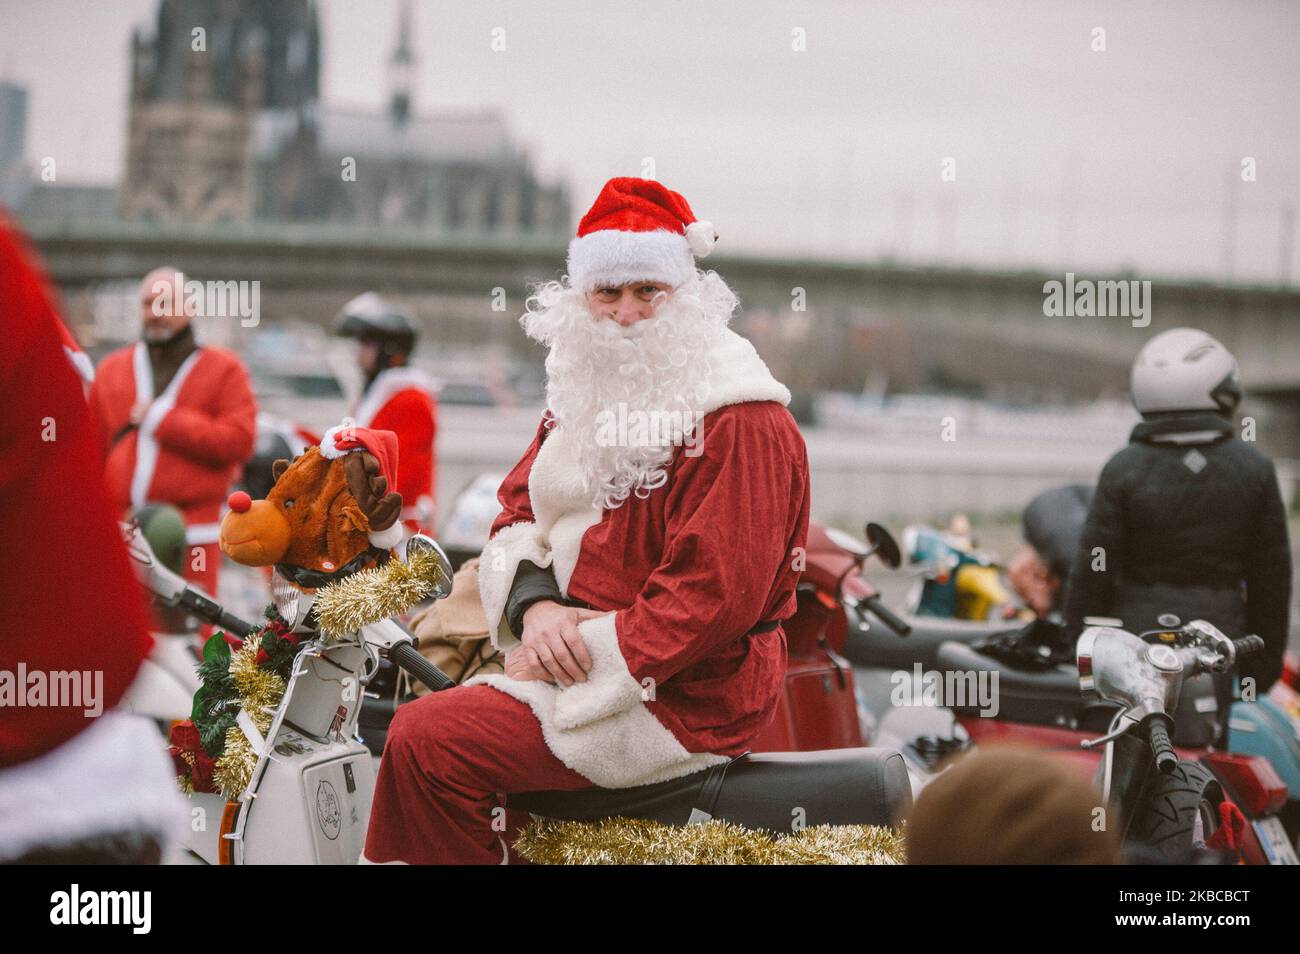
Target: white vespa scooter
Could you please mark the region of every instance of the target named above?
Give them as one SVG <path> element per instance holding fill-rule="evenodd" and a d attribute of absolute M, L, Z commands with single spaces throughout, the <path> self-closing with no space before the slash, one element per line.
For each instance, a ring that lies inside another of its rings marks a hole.
<path fill-rule="evenodd" d="M 234 800 L 213 794 L 192 795 L 192 830 L 185 846 L 193 860 L 219 864 L 356 863 L 363 849 L 374 786 L 374 755 L 359 735 L 359 716 L 370 693 L 365 691 L 384 657 L 435 692 L 455 684 L 417 652 L 413 635 L 391 619 L 374 622 L 342 638 L 327 639 L 315 631 L 314 597 L 289 586 L 272 586 L 278 613 L 296 632 L 313 634 L 300 650 L 265 738 L 245 713 L 237 721 L 259 757 L 246 787 Z M 911 805 L 911 793 L 901 755 L 886 748 L 856 748 L 823 751 L 749 754 L 689 776 L 630 788 L 518 793 L 510 794 L 510 808 L 553 819 L 583 821 L 619 816 L 682 826 L 709 817 L 780 834 L 788 832 L 794 806 L 809 825 L 895 825 Z M 151 558 L 148 546 L 140 539 L 132 547 L 141 580 L 164 605 L 181 606 L 203 619 L 244 636 L 254 630 Z M 433 556 L 439 580 L 431 595 L 443 599 L 451 592 L 451 571 L 444 552 L 432 539 L 419 535 L 408 540 L 397 556 L 407 561 L 421 551 Z"/>
<path fill-rule="evenodd" d="M 387 618 L 338 639 L 315 634 L 299 652 L 265 738 L 242 711 L 237 723 L 259 756 L 249 784 L 234 801 L 217 794 L 192 794 L 191 832 L 183 847 L 200 861 L 213 864 L 348 864 L 357 862 L 363 849 L 374 785 L 374 757 L 358 736 L 357 723 L 366 689 L 383 655 L 434 691 L 450 687 L 453 682 L 417 652 L 412 633 Z M 196 616 L 243 637 L 257 629 L 236 617 L 156 560 L 139 532 L 128 536 L 128 546 L 141 581 L 163 605 L 183 608 Z M 165 666 L 157 665 L 135 686 L 127 707 L 159 718 L 188 716 L 193 693 L 177 707 L 177 693 L 183 690 Z M 275 587 L 277 609 L 295 633 L 316 633 L 312 596 L 288 587 Z M 416 534 L 400 548 L 399 559 L 421 550 L 433 555 L 440 571 L 431 596 L 441 600 L 451 593 L 451 566 L 435 541 Z"/>

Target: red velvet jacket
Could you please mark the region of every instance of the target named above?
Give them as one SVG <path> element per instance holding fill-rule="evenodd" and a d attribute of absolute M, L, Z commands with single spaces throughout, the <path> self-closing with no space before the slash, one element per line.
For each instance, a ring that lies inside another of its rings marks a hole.
<path fill-rule="evenodd" d="M 798 571 L 794 569 L 795 550 L 806 546 L 809 512 L 809 483 L 805 444 L 791 415 L 775 401 L 729 405 L 704 417 L 704 454 L 690 456 L 678 446 L 669 471 L 668 484 L 645 499 L 630 497 L 621 507 L 603 512 L 600 522 L 585 531 L 577 563 L 567 585 L 567 596 L 601 610 L 615 610 L 619 648 L 635 681 L 655 683 L 655 698 L 646 705 L 689 751 L 739 755 L 770 721 L 782 686 L 786 667 L 784 634 L 780 627 L 746 636 L 758 624 L 782 621 L 793 614 Z M 499 495 L 504 507 L 492 531 L 532 518 L 526 479 L 548 430 L 542 425 L 528 451 L 503 484 Z"/>

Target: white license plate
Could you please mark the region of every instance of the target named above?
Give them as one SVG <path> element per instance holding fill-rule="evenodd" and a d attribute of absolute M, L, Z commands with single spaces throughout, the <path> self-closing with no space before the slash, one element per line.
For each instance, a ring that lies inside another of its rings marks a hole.
<path fill-rule="evenodd" d="M 1277 865 L 1299 865 L 1300 861 L 1288 838 L 1286 831 L 1281 822 L 1276 815 L 1252 822 L 1270 864 Z"/>

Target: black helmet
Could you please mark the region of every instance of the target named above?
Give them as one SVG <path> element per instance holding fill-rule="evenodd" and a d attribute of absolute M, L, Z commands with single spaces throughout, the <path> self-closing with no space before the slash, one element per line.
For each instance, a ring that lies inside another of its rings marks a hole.
<path fill-rule="evenodd" d="M 273 463 L 279 459 L 293 460 L 297 455 L 287 436 L 269 417 L 259 414 L 257 419 L 254 448 L 251 457 L 245 462 L 240 477 L 239 484 L 254 500 L 266 498 L 275 482 L 272 472 Z"/>
<path fill-rule="evenodd" d="M 351 300 L 342 309 L 334 322 L 334 333 L 341 336 L 379 342 L 385 355 L 408 354 L 413 350 L 416 338 L 416 327 L 409 313 L 373 292 L 367 292 Z"/>

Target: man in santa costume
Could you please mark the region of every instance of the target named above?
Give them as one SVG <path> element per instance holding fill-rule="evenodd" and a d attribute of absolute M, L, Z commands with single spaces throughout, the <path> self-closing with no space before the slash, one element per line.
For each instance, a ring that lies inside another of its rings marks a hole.
<path fill-rule="evenodd" d="M 494 863 L 509 858 L 496 795 L 531 790 L 634 786 L 683 776 L 742 755 L 773 715 L 786 667 L 782 621 L 794 612 L 797 569 L 808 531 L 809 481 L 805 444 L 786 406 L 790 397 L 748 342 L 726 327 L 738 300 L 717 273 L 697 271 L 694 257 L 706 255 L 717 238 L 710 223 L 697 221 L 685 199 L 651 180 L 618 177 L 607 183 L 570 244 L 567 280 L 539 287 L 522 320 L 527 333 L 547 346 L 547 410 L 533 440 L 498 492 L 503 508 L 480 560 L 480 593 L 493 642 L 507 653 L 505 674 L 484 676 L 401 707 L 391 727 L 379 775 L 365 855 L 368 861 Z"/>
<path fill-rule="evenodd" d="M 201 345 L 196 341 L 182 275 L 172 267 L 152 271 L 141 284 L 142 340 L 107 355 L 99 367 L 89 395 L 107 446 L 106 478 L 113 502 L 123 513 L 153 502 L 171 504 L 180 510 L 187 525 L 185 576 L 215 596 L 220 558 L 217 543 L 221 510 L 238 469 L 252 452 L 255 433 L 255 403 L 247 371 L 237 355 L 223 348 Z"/>
<path fill-rule="evenodd" d="M 427 374 L 408 364 L 417 339 L 415 324 L 407 312 L 373 292 L 368 292 L 346 303 L 335 322 L 335 334 L 358 339 L 358 363 L 364 377 L 364 392 L 350 416 L 357 427 L 394 431 L 398 438 L 399 468 L 394 489 L 401 494 L 404 502 L 402 519 L 412 532 L 430 532 L 434 525 L 435 453 L 437 386 Z"/>

